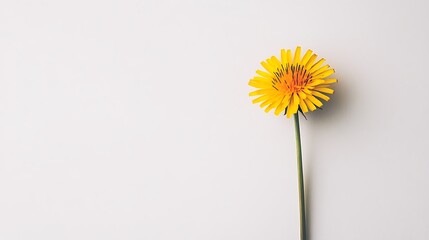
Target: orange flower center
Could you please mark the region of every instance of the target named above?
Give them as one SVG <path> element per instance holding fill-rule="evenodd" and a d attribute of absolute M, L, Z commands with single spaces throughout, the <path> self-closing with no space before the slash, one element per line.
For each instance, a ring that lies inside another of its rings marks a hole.
<path fill-rule="evenodd" d="M 301 91 L 305 87 L 312 77 L 308 71 L 303 66 L 298 64 L 294 65 L 286 64 L 285 66 L 281 64 L 281 69 L 278 68 L 274 73 L 275 77 L 272 80 L 273 88 L 284 93 L 297 93 Z"/>

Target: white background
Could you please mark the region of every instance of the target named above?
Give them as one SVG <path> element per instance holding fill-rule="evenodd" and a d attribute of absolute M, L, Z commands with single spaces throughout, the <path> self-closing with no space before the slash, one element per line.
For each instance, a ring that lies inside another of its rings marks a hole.
<path fill-rule="evenodd" d="M 279 53 L 281 48 L 309 47 L 336 69 L 336 93 L 322 111 L 312 113 L 301 121 L 307 193 L 309 234 L 311 240 L 360 239 L 429 239 L 428 80 L 429 47 L 428 4 L 423 1 L 247 1 L 218 0 L 208 1 L 103 1 L 99 0 L 59 1 L 0 1 L 0 240 L 113 239 L 174 240 L 265 240 L 298 239 L 298 205 L 293 120 L 264 113 L 247 95 L 251 89 L 247 84 L 262 60 Z"/>

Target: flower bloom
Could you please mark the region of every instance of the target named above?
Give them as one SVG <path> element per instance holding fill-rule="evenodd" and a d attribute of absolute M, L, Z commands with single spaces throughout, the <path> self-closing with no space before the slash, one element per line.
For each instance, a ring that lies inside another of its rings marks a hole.
<path fill-rule="evenodd" d="M 331 98 L 324 94 L 333 94 L 334 90 L 330 88 L 330 84 L 338 82 L 335 78 L 327 78 L 335 72 L 329 65 L 323 65 L 325 61 L 323 58 L 317 61 L 317 55 L 308 49 L 301 59 L 301 47 L 298 46 L 293 57 L 291 50 L 281 50 L 281 60 L 274 56 L 260 63 L 265 70 L 256 70 L 257 75 L 248 82 L 250 86 L 258 89 L 249 93 L 249 96 L 259 96 L 251 102 L 256 103 L 260 103 L 260 108 L 265 108 L 265 113 L 274 109 L 274 113 L 278 116 L 283 110 L 288 118 L 299 111 L 305 113 L 320 108 L 323 104 L 320 99 L 327 101 Z"/>

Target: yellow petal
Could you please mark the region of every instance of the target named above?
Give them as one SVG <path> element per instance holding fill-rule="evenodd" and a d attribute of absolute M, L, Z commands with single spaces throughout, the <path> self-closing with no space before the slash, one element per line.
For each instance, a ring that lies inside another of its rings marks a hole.
<path fill-rule="evenodd" d="M 262 70 L 257 70 L 256 73 L 261 76 L 264 77 L 271 79 L 273 76 L 273 75 L 267 72 L 261 71 Z"/>
<path fill-rule="evenodd" d="M 249 96 L 256 96 L 266 94 L 273 93 L 273 89 L 262 89 L 254 91 L 253 91 L 249 93 Z"/>
<path fill-rule="evenodd" d="M 314 76 L 320 78 L 324 78 L 329 76 L 333 74 L 334 72 L 335 74 L 335 70 L 334 69 L 330 69 L 325 71 L 320 73 L 320 74 Z"/>
<path fill-rule="evenodd" d="M 273 100 L 270 98 L 266 100 L 260 104 L 260 107 L 263 108 L 269 104 L 271 104 Z"/>
<path fill-rule="evenodd" d="M 311 91 L 307 88 L 304 88 L 302 91 L 307 94 L 311 95 Z"/>
<path fill-rule="evenodd" d="M 271 65 L 264 61 L 262 61 L 261 64 L 268 72 L 273 72 L 274 69 L 273 68 Z"/>
<path fill-rule="evenodd" d="M 252 102 L 253 104 L 267 100 L 271 98 L 271 96 L 269 95 L 263 95 L 257 98 L 252 100 Z"/>
<path fill-rule="evenodd" d="M 305 99 L 306 98 L 306 94 L 302 91 L 298 92 L 298 94 L 301 99 Z"/>
<path fill-rule="evenodd" d="M 283 65 L 285 66 L 287 62 L 286 50 L 285 49 L 281 49 L 281 57 L 282 65 Z"/>
<path fill-rule="evenodd" d="M 267 82 L 263 81 L 250 80 L 249 83 L 250 86 L 257 88 L 270 88 L 272 87 L 272 83 Z"/>
<path fill-rule="evenodd" d="M 279 104 L 274 113 L 278 116 L 281 112 L 283 112 L 285 108 L 289 105 L 290 99 L 291 94 L 290 96 L 290 94 L 285 96 L 284 97 L 281 103 Z"/>
<path fill-rule="evenodd" d="M 326 65 L 320 68 L 316 71 L 313 73 L 312 74 L 313 77 L 315 77 L 319 74 L 329 69 L 330 66 L 328 65 Z"/>
<path fill-rule="evenodd" d="M 307 106 L 304 101 L 304 99 L 300 99 L 299 105 L 301 109 L 304 113 L 308 112 L 308 110 Z"/>
<path fill-rule="evenodd" d="M 334 93 L 334 90 L 329 88 L 323 87 L 316 87 L 315 90 L 325 93 L 332 94 Z"/>
<path fill-rule="evenodd" d="M 329 97 L 319 92 L 315 91 L 312 92 L 313 96 L 314 96 L 318 97 L 326 101 L 329 101 L 330 99 Z"/>
<path fill-rule="evenodd" d="M 312 54 L 312 51 L 311 50 L 307 50 L 300 63 L 300 65 L 305 66 L 308 61 L 310 58 Z"/>
<path fill-rule="evenodd" d="M 296 48 L 293 62 L 294 65 L 300 62 L 301 48 L 300 46 L 296 46 L 298 47 Z"/>
<path fill-rule="evenodd" d="M 308 88 L 310 89 L 311 88 L 313 90 L 316 88 L 328 88 L 332 87 L 328 84 L 321 84 L 313 87 Z"/>
<path fill-rule="evenodd" d="M 313 73 L 319 69 L 322 64 L 326 61 L 323 57 L 322 59 L 321 59 L 314 64 L 310 69 L 310 71 L 309 69 L 310 73 Z"/>
<path fill-rule="evenodd" d="M 326 79 L 324 83 L 327 84 L 336 83 L 339 81 L 336 79 Z"/>
<path fill-rule="evenodd" d="M 287 63 L 292 64 L 292 54 L 290 49 L 288 49 L 286 53 L 287 61 Z"/>
<path fill-rule="evenodd" d="M 309 87 L 311 87 L 319 85 L 324 83 L 324 80 L 318 79 L 319 80 L 314 80 L 308 84 L 306 85 Z"/>
<path fill-rule="evenodd" d="M 295 92 L 293 95 L 293 96 L 292 100 L 289 106 L 288 105 L 287 117 L 289 118 L 294 114 L 297 112 L 299 104 L 299 98 Z"/>
<path fill-rule="evenodd" d="M 291 102 L 288 107 L 286 113 L 286 117 L 289 118 L 293 115 L 291 108 L 292 110 L 292 102 Z"/>
<path fill-rule="evenodd" d="M 308 99 L 304 99 L 304 101 L 310 110 L 313 111 L 316 109 L 315 105 L 309 100 Z"/>
<path fill-rule="evenodd" d="M 271 110 L 276 107 L 276 102 L 274 102 L 270 104 L 264 111 L 267 113 Z"/>
<path fill-rule="evenodd" d="M 317 55 L 315 54 L 313 54 L 308 61 L 305 66 L 305 67 L 308 71 L 311 67 L 314 61 L 317 59 Z"/>
<path fill-rule="evenodd" d="M 310 95 L 308 95 L 307 98 L 308 99 L 317 106 L 320 107 L 324 104 L 316 98 Z"/>
<path fill-rule="evenodd" d="M 277 107 L 278 107 L 278 106 L 280 103 L 282 99 L 280 96 L 275 99 L 274 100 L 265 110 L 266 113 L 267 111 L 267 113 L 271 110 Z"/>
<path fill-rule="evenodd" d="M 272 82 L 272 78 L 271 77 L 269 78 L 261 76 L 255 76 L 252 80 L 258 81 L 262 81 L 270 83 Z"/>
<path fill-rule="evenodd" d="M 299 102 L 299 97 L 297 93 L 293 93 L 293 97 L 294 103 L 298 104 Z"/>
<path fill-rule="evenodd" d="M 272 56 L 270 60 L 271 60 L 272 64 L 272 66 L 276 69 L 280 67 L 281 66 L 281 62 L 279 60 L 276 56 Z"/>

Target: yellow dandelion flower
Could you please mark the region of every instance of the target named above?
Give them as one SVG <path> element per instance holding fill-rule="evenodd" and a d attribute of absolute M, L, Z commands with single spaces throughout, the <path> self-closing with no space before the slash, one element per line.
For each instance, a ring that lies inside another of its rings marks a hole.
<path fill-rule="evenodd" d="M 258 96 L 251 102 L 260 104 L 260 108 L 265 108 L 265 113 L 274 109 L 274 113 L 278 116 L 283 110 L 288 118 L 299 111 L 304 113 L 315 110 L 323 105 L 321 99 L 327 101 L 330 99 L 326 94 L 333 94 L 334 90 L 330 88 L 330 84 L 338 82 L 336 78 L 327 78 L 335 72 L 329 65 L 324 65 L 326 59 L 317 60 L 317 55 L 308 49 L 305 54 L 301 57 L 301 47 L 297 46 L 294 56 L 291 50 L 281 50 L 281 59 L 273 56 L 265 61 L 261 62 L 261 64 L 265 70 L 256 70 L 257 75 L 248 82 L 250 86 L 258 89 L 249 93 L 249 96 Z"/>

